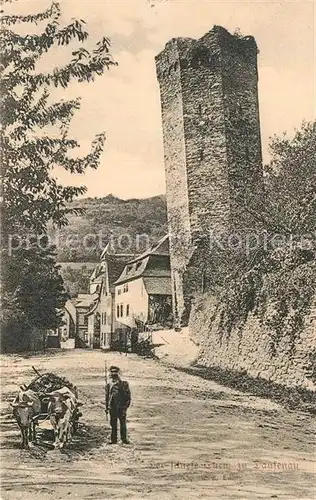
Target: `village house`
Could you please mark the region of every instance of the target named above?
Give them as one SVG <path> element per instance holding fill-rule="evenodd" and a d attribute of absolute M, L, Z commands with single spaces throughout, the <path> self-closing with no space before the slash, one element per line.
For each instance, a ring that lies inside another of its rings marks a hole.
<path fill-rule="evenodd" d="M 59 338 L 61 343 L 61 347 L 75 347 L 76 323 L 76 310 L 74 305 L 71 300 L 67 300 L 64 306 L 62 313 L 62 324 L 57 330 Z"/>
<path fill-rule="evenodd" d="M 115 349 L 131 347 L 133 333 L 145 330 L 147 327 L 154 328 L 168 328 L 172 326 L 171 278 L 170 274 L 169 239 L 166 235 L 155 245 L 138 257 L 128 254 L 116 254 L 112 252 L 110 246 L 106 246 L 101 255 L 100 262 L 94 269 L 90 278 L 89 293 L 81 294 L 67 301 L 64 310 L 64 323 L 60 330 L 61 342 L 70 344 L 72 339 L 72 347 L 83 347 L 109 349 Z"/>
<path fill-rule="evenodd" d="M 94 304 L 98 297 L 98 294 L 94 293 L 92 294 L 78 294 L 78 296 L 67 301 L 64 307 L 63 314 L 63 324 L 59 329 L 59 333 L 61 341 L 61 345 L 68 345 L 71 347 L 92 347 L 92 343 L 88 333 L 88 319 L 87 314 Z"/>
<path fill-rule="evenodd" d="M 110 246 L 107 244 L 101 255 L 101 261 L 94 270 L 90 278 L 90 294 L 97 294 L 97 299 L 92 305 L 86 316 L 87 318 L 89 343 L 91 347 L 97 348 L 108 349 L 112 348 L 113 346 L 115 332 L 118 327 L 115 312 L 115 288 L 114 283 L 122 273 L 127 261 L 133 257 L 133 255 L 127 254 L 118 254 L 112 253 Z"/>
<path fill-rule="evenodd" d="M 172 327 L 171 277 L 170 268 L 169 245 L 169 238 L 167 234 L 159 242 L 146 252 L 130 261 L 125 266 L 123 271 L 115 283 L 115 314 L 119 332 L 132 337 L 135 332 L 143 331 L 148 327 L 159 329 Z"/>

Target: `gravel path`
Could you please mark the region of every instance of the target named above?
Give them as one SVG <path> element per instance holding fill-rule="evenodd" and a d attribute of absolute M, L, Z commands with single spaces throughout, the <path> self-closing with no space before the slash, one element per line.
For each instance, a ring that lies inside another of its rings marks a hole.
<path fill-rule="evenodd" d="M 117 499 L 147 500 L 196 499 L 294 499 L 314 500 L 315 466 L 313 462 L 315 447 L 312 416 L 304 413 L 290 412 L 270 401 L 229 389 L 214 382 L 181 372 L 154 360 L 97 351 L 73 350 L 29 357 L 2 356 L 2 395 L 1 416 L 2 446 L 2 500 L 77 499 L 90 500 Z M 18 428 L 11 415 L 9 402 L 20 384 L 30 381 L 33 377 L 32 364 L 40 371 L 51 371 L 66 377 L 78 387 L 81 400 L 84 404 L 82 422 L 78 434 L 68 448 L 62 452 L 49 450 L 37 446 L 29 451 L 20 451 Z M 133 402 L 128 415 L 128 427 L 131 445 L 107 445 L 109 426 L 105 421 L 104 406 L 104 361 L 119 365 L 132 390 Z"/>

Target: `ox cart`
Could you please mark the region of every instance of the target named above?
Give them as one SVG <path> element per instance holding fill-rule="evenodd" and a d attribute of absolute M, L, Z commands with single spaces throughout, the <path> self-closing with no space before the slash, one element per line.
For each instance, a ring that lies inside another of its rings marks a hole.
<path fill-rule="evenodd" d="M 62 448 L 71 440 L 73 434 L 75 434 L 78 428 L 79 419 L 82 415 L 79 407 L 83 404 L 78 401 L 77 388 L 66 379 L 51 373 L 41 374 L 32 366 L 37 375 L 28 386 L 22 385 L 19 392 L 11 405 L 13 408 L 13 414 L 20 428 L 22 437 L 21 448 L 28 448 L 31 441 L 34 444 L 42 444 L 49 447 Z M 45 441 L 41 437 L 49 432 L 54 437 L 53 441 Z"/>

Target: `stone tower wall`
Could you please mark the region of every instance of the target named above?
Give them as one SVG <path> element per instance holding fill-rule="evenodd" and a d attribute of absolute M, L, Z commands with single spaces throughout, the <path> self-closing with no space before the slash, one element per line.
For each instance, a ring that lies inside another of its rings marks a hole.
<path fill-rule="evenodd" d="M 193 238 L 207 234 L 210 229 L 219 230 L 228 229 L 230 209 L 229 202 L 229 190 L 227 148 L 225 132 L 225 114 L 223 98 L 223 81 L 220 62 L 220 50 L 217 34 L 213 33 L 208 47 L 199 41 L 194 41 L 189 52 L 186 56 L 187 68 L 183 70 L 181 75 L 184 117 L 184 125 L 189 202 L 191 233 Z"/>
<path fill-rule="evenodd" d="M 161 87 L 161 102 L 163 130 L 164 155 L 166 183 L 167 210 L 170 238 L 170 261 L 172 274 L 173 312 L 175 318 L 184 312 L 182 273 L 189 259 L 191 235 L 190 224 L 189 203 L 185 148 L 183 106 L 179 49 L 180 42 L 174 39 L 168 43 L 165 50 L 157 58 L 157 74 Z M 182 50 L 186 44 L 190 45 L 190 40 L 182 42 Z"/>
<path fill-rule="evenodd" d="M 253 229 L 254 223 L 251 212 L 258 209 L 258 202 L 262 197 L 264 191 L 263 182 L 262 159 L 258 91 L 257 46 L 253 37 L 246 37 L 242 39 L 232 37 L 224 31 L 221 35 L 221 41 L 223 88 L 223 96 L 225 112 L 225 118 L 227 153 L 229 169 L 230 203 L 231 209 L 231 224 L 233 231 Z M 245 205 L 249 210 L 245 210 Z"/>
<path fill-rule="evenodd" d="M 210 231 L 225 233 L 252 227 L 253 222 L 247 211 L 236 203 L 236 193 L 242 205 L 255 204 L 257 195 L 262 192 L 263 184 L 257 80 L 257 45 L 252 37 L 239 38 L 230 34 L 223 28 L 216 26 L 200 40 L 186 39 L 172 39 L 156 58 L 157 74 L 160 86 L 162 115 L 169 227 L 171 238 L 170 251 L 174 293 L 174 303 L 178 309 L 175 313 L 180 317 L 185 307 L 185 297 L 187 285 L 183 286 L 183 276 L 193 253 L 195 240 L 202 237 L 208 238 Z"/>

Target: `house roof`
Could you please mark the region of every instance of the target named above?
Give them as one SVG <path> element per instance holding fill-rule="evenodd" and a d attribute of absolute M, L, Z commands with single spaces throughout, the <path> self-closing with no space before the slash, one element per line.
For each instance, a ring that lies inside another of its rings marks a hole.
<path fill-rule="evenodd" d="M 99 264 L 97 264 L 90 277 L 90 282 L 98 282 L 98 283 L 102 282 L 102 274 L 104 273 L 105 263 L 103 262 Z"/>
<path fill-rule="evenodd" d="M 96 311 L 100 301 L 102 290 L 105 285 L 104 280 L 105 274 L 107 268 L 110 293 L 114 288 L 114 283 L 121 274 L 126 264 L 127 259 L 122 255 L 108 255 L 105 257 L 106 261 L 104 260 L 94 271 L 90 279 L 92 282 L 102 284 L 94 295 L 95 299 L 90 303 L 90 309 L 87 314 L 87 316 L 91 315 Z"/>
<path fill-rule="evenodd" d="M 129 261 L 130 264 L 144 259 L 146 257 L 150 255 L 162 255 L 169 256 L 170 252 L 169 251 L 169 236 L 168 234 L 163 237 L 149 249 L 142 254 Z"/>
<path fill-rule="evenodd" d="M 71 301 L 75 307 L 85 307 L 90 308 L 91 306 L 98 297 L 98 294 L 96 293 L 94 294 L 78 294 L 78 296 L 73 299 L 71 299 Z"/>
<path fill-rule="evenodd" d="M 133 280 L 142 276 L 153 276 L 170 277 L 170 265 L 167 270 L 155 265 L 152 269 L 149 265 L 153 263 L 155 257 L 169 259 L 169 236 L 167 235 L 160 239 L 158 243 L 138 257 L 128 262 L 117 280 L 114 284 L 116 285 Z"/>
<path fill-rule="evenodd" d="M 132 258 L 136 255 L 132 254 L 116 254 L 112 247 L 111 242 L 108 242 L 104 248 L 101 254 L 100 259 L 102 260 L 107 258 L 108 256 L 123 257 L 127 260 Z"/>
<path fill-rule="evenodd" d="M 116 256 L 112 256 L 107 259 L 108 269 L 108 273 L 109 285 L 110 289 L 111 289 L 118 278 L 119 278 L 123 271 L 128 261 L 129 260 L 125 257 L 121 256 L 120 257 Z"/>
<path fill-rule="evenodd" d="M 122 254 L 108 254 L 103 257 L 104 260 L 101 263 L 97 265 L 92 274 L 90 278 L 90 282 L 96 284 L 102 284 L 107 269 L 108 274 L 108 278 L 110 290 L 113 288 L 113 284 L 119 277 L 122 273 L 127 262 L 128 262 L 128 258 Z"/>
<path fill-rule="evenodd" d="M 149 296 L 150 295 L 170 295 L 172 294 L 171 287 L 171 278 L 165 277 L 144 277 L 143 279 L 146 290 Z"/>
<path fill-rule="evenodd" d="M 65 305 L 65 309 L 68 313 L 72 319 L 75 324 L 76 321 L 76 312 L 74 308 L 69 306 L 71 305 L 69 304 L 75 305 L 74 303 L 74 299 L 70 299 L 66 301 Z"/>
<path fill-rule="evenodd" d="M 138 266 L 133 263 L 129 263 L 125 266 L 123 271 L 115 283 L 116 284 L 123 283 L 123 282 L 131 280 L 141 276 L 146 268 L 149 258 L 149 256 L 141 261 L 140 262 Z M 129 269 L 130 264 L 131 265 L 131 269 Z"/>
<path fill-rule="evenodd" d="M 99 298 L 97 301 L 96 299 L 94 303 L 92 303 L 92 307 L 89 310 L 85 315 L 85 316 L 89 316 L 94 313 L 97 309 L 99 304 Z"/>
<path fill-rule="evenodd" d="M 152 256 L 148 256 L 142 261 L 140 261 L 137 267 L 138 262 L 130 264 L 126 265 L 118 280 L 113 284 L 117 285 L 134 280 L 141 277 L 163 277 L 170 278 L 171 274 L 170 268 L 168 269 L 160 269 L 156 267 L 150 268 L 150 261 L 152 258 Z M 129 265 L 133 267 L 129 270 Z M 165 257 L 167 260 L 167 256 L 162 256 Z"/>

